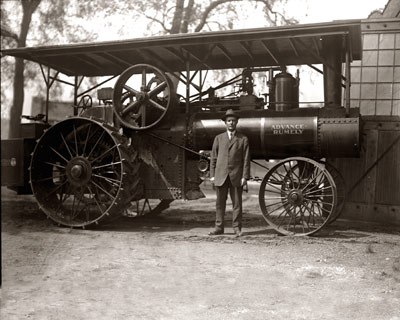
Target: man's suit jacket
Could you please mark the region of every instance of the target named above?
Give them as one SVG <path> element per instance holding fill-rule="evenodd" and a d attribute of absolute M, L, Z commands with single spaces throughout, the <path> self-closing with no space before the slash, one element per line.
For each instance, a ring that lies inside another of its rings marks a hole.
<path fill-rule="evenodd" d="M 222 186 L 228 175 L 234 187 L 241 187 L 241 178 L 250 179 L 250 158 L 248 138 L 242 134 L 237 132 L 236 133 L 231 140 L 229 140 L 228 133 L 224 132 L 215 137 L 212 149 L 211 159 L 210 176 L 215 178 L 214 181 L 215 186 Z"/>

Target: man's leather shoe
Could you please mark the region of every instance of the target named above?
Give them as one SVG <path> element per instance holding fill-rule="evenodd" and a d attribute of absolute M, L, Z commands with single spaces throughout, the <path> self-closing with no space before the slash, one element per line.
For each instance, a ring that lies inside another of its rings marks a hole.
<path fill-rule="evenodd" d="M 210 232 L 209 231 L 209 235 L 219 235 L 224 234 L 224 230 L 218 229 L 216 229 L 214 230 Z"/>
<path fill-rule="evenodd" d="M 235 237 L 239 237 L 243 236 L 243 234 L 240 229 L 236 229 L 234 230 L 235 234 Z"/>

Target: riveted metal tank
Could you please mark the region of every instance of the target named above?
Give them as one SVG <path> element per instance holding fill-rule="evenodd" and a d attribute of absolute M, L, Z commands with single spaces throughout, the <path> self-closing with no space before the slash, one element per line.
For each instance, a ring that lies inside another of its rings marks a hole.
<path fill-rule="evenodd" d="M 359 133 L 360 129 L 360 118 L 358 109 L 351 109 L 350 116 L 346 116 L 344 108 L 340 109 L 301 108 L 288 111 L 256 110 L 248 112 L 237 112 L 240 116 L 237 129 L 248 137 L 250 145 L 250 151 L 253 158 L 264 159 L 285 158 L 289 156 L 305 156 L 313 158 L 332 157 L 358 157 L 360 149 Z M 192 131 L 193 146 L 197 150 L 210 150 L 215 136 L 226 130 L 224 122 L 220 120 L 222 113 L 200 113 L 193 116 Z"/>

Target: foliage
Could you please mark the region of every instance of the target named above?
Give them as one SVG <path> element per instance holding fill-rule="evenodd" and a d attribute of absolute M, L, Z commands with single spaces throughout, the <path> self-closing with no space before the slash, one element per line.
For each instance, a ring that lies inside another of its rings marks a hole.
<path fill-rule="evenodd" d="M 211 1 L 181 0 L 149 0 L 144 2 L 140 1 L 136 4 L 134 9 L 138 14 L 147 18 L 150 22 L 149 29 L 154 30 L 156 34 L 197 32 L 207 30 L 223 30 L 236 28 L 235 22 L 239 21 L 258 10 L 264 12 L 265 22 L 265 26 L 278 25 L 296 23 L 296 20 L 285 18 L 283 8 L 288 0 L 217 0 Z M 274 7 L 279 4 L 283 12 L 279 12 Z"/>
<path fill-rule="evenodd" d="M 9 48 L 21 46 L 21 31 L 24 9 L 32 3 L 39 3 L 38 8 L 33 12 L 26 38 L 26 45 L 33 46 L 95 41 L 102 36 L 102 31 L 112 29 L 115 19 L 107 19 L 111 16 L 121 18 L 125 23 L 120 28 L 114 38 L 129 37 L 133 30 L 132 25 L 144 24 L 148 26 L 142 36 L 151 35 L 170 34 L 202 31 L 207 30 L 220 30 L 237 28 L 237 21 L 246 21 L 253 11 L 263 12 L 265 19 L 265 26 L 287 24 L 296 20 L 284 18 L 284 5 L 288 0 L 214 0 L 210 1 L 190 0 L 133 0 L 129 1 L 123 0 L 108 1 L 104 0 L 80 1 L 46 0 L 27 0 L 11 1 L 1 0 L 1 48 Z M 43 95 L 46 92 L 39 67 L 31 62 L 25 62 L 23 75 L 18 80 L 14 71 L 14 58 L 4 57 L 1 60 L 1 93 L 2 117 L 6 117 L 10 108 L 11 102 L 5 93 L 11 89 L 12 85 L 22 81 L 21 86 Z M 51 99 L 58 100 L 63 93 L 57 81 L 51 91 Z M 14 88 L 14 96 L 13 109 L 17 109 Z M 95 21 L 95 27 L 89 23 Z M 90 85 L 90 81 L 86 81 L 86 86 Z M 22 46 L 25 46 L 24 40 Z"/>
<path fill-rule="evenodd" d="M 59 0 L 58 1 L 42 0 L 36 11 L 33 14 L 26 43 L 29 46 L 47 45 L 88 41 L 96 39 L 98 35 L 92 32 L 90 33 L 81 28 L 81 19 L 75 18 L 78 14 L 80 9 L 85 7 L 87 12 L 92 12 L 87 7 L 90 7 L 90 2 L 71 3 Z M 18 46 L 19 30 L 20 27 L 18 23 L 22 18 L 22 7 L 20 1 L 1 1 L 1 18 L 2 22 L 1 29 L 1 44 L 2 48 L 12 48 Z M 7 117 L 9 110 L 11 104 L 10 97 L 6 95 L 6 91 L 11 89 L 14 76 L 14 58 L 4 56 L 1 60 L 1 80 L 2 86 L 1 91 L 2 117 Z M 42 94 L 45 92 L 45 87 L 39 67 L 36 63 L 26 62 L 24 70 L 24 85 L 32 91 Z M 56 82 L 55 89 L 51 92 L 56 95 L 61 93 L 61 88 Z M 87 4 L 84 7 L 82 3 Z"/>

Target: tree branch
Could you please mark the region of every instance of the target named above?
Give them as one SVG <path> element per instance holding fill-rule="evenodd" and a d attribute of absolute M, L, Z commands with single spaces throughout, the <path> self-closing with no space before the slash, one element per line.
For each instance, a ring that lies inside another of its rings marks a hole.
<path fill-rule="evenodd" d="M 255 1 L 263 3 L 269 12 L 275 16 L 275 26 L 277 23 L 277 16 L 281 16 L 280 17 L 286 24 L 290 24 L 297 23 L 297 21 L 292 19 L 287 19 L 282 13 L 273 10 L 272 5 L 269 0 L 255 0 Z"/>
<path fill-rule="evenodd" d="M 1 36 L 5 37 L 10 38 L 18 42 L 19 38 L 18 35 L 9 29 L 8 26 L 1 24 Z"/>
<path fill-rule="evenodd" d="M 171 29 L 167 28 L 164 22 L 154 17 L 146 15 L 145 13 L 142 13 L 146 18 L 155 22 L 161 25 L 161 26 L 164 30 L 165 32 L 170 33 L 171 31 Z"/>
<path fill-rule="evenodd" d="M 203 28 L 206 23 L 208 17 L 211 12 L 212 11 L 219 6 L 225 3 L 244 1 L 242 0 L 218 0 L 211 2 L 207 8 L 204 11 L 202 15 L 199 23 L 195 29 L 195 32 L 199 32 Z M 282 14 L 278 12 L 273 10 L 272 4 L 271 1 L 267 0 L 248 0 L 251 2 L 259 2 L 264 4 L 266 8 L 271 14 L 275 15 L 275 18 L 273 22 L 271 18 L 270 20 L 276 25 L 277 23 L 277 16 L 280 16 L 283 21 L 287 24 L 292 24 L 297 22 L 298 21 L 292 19 L 288 19 Z"/>
<path fill-rule="evenodd" d="M 217 7 L 222 4 L 229 2 L 233 2 L 244 1 L 242 0 L 218 0 L 211 2 L 209 6 L 205 9 L 200 20 L 200 22 L 195 29 L 195 32 L 199 32 L 204 26 L 206 23 L 208 17 L 211 12 L 212 11 Z"/>

